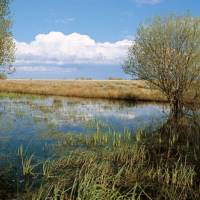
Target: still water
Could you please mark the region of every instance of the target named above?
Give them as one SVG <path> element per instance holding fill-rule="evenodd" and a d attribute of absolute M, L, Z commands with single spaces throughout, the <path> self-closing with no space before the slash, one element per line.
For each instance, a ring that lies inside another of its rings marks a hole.
<path fill-rule="evenodd" d="M 37 158 L 48 158 L 51 153 L 43 151 L 46 144 L 54 142 L 54 138 L 49 137 L 55 133 L 60 134 L 66 133 L 79 134 L 79 133 L 88 134 L 95 132 L 97 124 L 101 127 L 102 131 L 109 129 L 111 129 L 121 133 L 126 127 L 133 135 L 137 129 L 148 129 L 165 120 L 167 113 L 167 106 L 162 104 L 129 102 L 121 101 L 113 101 L 90 99 L 67 98 L 59 97 L 46 97 L 22 95 L 1 95 L 0 102 L 0 161 L 10 161 L 21 144 L 34 154 Z"/>

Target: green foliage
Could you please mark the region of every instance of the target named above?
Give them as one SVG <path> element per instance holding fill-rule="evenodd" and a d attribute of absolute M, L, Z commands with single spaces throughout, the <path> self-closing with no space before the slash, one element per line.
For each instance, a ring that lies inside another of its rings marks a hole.
<path fill-rule="evenodd" d="M 96 133 L 89 136 L 85 135 L 70 135 L 70 139 L 69 143 L 65 143 L 60 146 L 54 145 L 51 147 L 66 149 L 68 144 L 71 150 L 62 157 L 52 161 L 52 160 L 45 161 L 43 165 L 43 180 L 40 187 L 27 195 L 24 199 L 32 199 L 37 200 L 54 199 L 103 200 L 169 200 L 195 200 L 199 199 L 199 162 L 200 154 L 199 143 L 200 135 L 199 129 L 194 132 L 193 125 L 189 120 L 189 126 L 182 122 L 179 131 L 173 128 L 172 124 L 166 124 L 157 132 L 149 133 L 139 130 L 131 138 L 130 132 L 126 130 L 122 133 L 106 133 L 110 136 L 105 139 L 103 134 L 97 125 Z M 68 142 L 69 137 L 65 136 Z M 71 149 L 72 145 L 76 148 Z M 59 139 L 63 141 L 63 137 Z"/>
<path fill-rule="evenodd" d="M 0 80 L 4 80 L 8 78 L 7 77 L 6 74 L 2 73 L 0 73 Z"/>
<path fill-rule="evenodd" d="M 12 70 L 11 66 L 14 61 L 15 44 L 14 43 L 10 29 L 12 24 L 12 22 L 9 15 L 9 8 L 10 0 L 1 0 L 0 3 L 0 61 L 1 71 L 5 72 L 9 72 Z"/>
<path fill-rule="evenodd" d="M 179 16 L 172 15 L 167 17 L 155 17 L 153 21 L 149 24 L 144 24 L 139 27 L 133 44 L 129 50 L 128 57 L 123 67 L 126 73 L 130 74 L 148 82 L 150 86 L 154 86 L 157 88 L 166 96 L 175 112 L 178 112 L 183 106 L 186 94 L 189 90 L 194 89 L 194 83 L 200 80 L 200 29 L 200 17 L 193 17 L 189 15 Z"/>
<path fill-rule="evenodd" d="M 28 152 L 24 152 L 23 147 L 22 145 L 21 145 L 18 150 L 18 156 L 20 157 L 22 168 L 22 173 L 24 176 L 28 176 L 33 175 L 33 172 L 34 166 L 32 165 L 33 155 L 32 153 L 29 157 L 27 153 Z"/>
<path fill-rule="evenodd" d="M 46 160 L 43 164 L 42 168 L 43 170 L 43 176 L 47 178 L 47 179 L 51 177 L 51 173 L 52 163 L 53 161 Z"/>
<path fill-rule="evenodd" d="M 108 80 L 123 80 L 123 78 L 119 77 L 114 77 L 110 76 L 109 78 L 108 76 Z"/>

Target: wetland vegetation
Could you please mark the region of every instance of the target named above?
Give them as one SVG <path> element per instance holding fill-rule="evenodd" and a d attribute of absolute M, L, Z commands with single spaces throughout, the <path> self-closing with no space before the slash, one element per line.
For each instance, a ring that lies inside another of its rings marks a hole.
<path fill-rule="evenodd" d="M 178 126 L 173 124 L 168 118 L 169 108 L 168 104 L 144 103 L 137 103 L 122 101 L 97 100 L 59 97 L 53 97 L 7 94 L 2 94 L 0 99 L 1 109 L 1 129 L 0 133 L 1 163 L 1 188 L 0 193 L 1 199 L 52 199 L 182 199 L 199 199 L 199 160 L 200 154 L 199 143 L 200 123 L 198 112 L 187 112 Z"/>
<path fill-rule="evenodd" d="M 167 101 L 158 90 L 152 90 L 146 85 L 145 81 L 135 80 L 132 81 L 128 80 L 100 80 L 102 81 L 94 80 L 7 80 L 5 81 L 0 81 L 0 91 L 3 92 L 19 93 L 24 94 L 52 95 L 57 96 L 78 97 L 85 98 L 93 98 L 112 99 L 131 100 L 154 101 Z"/>
<path fill-rule="evenodd" d="M 140 26 L 123 67 L 125 72 L 141 80 L 128 81 L 122 80 L 99 81 L 93 80 L 60 81 L 0 80 L 0 199 L 33 200 L 200 200 L 200 114 L 199 101 L 200 93 L 199 89 L 200 71 L 200 19 L 189 15 L 179 16 L 172 15 L 167 17 L 156 17 L 151 23 Z M 9 9 L 10 0 L 0 0 L 0 52 L 1 80 L 6 77 L 2 75 L 16 71 L 12 66 L 15 56 L 15 45 L 10 29 L 12 22 Z"/>

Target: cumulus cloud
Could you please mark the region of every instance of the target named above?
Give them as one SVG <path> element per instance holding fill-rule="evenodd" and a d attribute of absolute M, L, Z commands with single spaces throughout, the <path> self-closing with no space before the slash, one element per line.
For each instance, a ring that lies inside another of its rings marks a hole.
<path fill-rule="evenodd" d="M 132 43 L 132 41 L 127 39 L 111 43 L 112 42 L 98 42 L 93 39 L 87 35 L 83 35 L 78 33 L 74 33 L 67 35 L 60 32 L 51 32 L 47 34 L 38 34 L 33 41 L 29 43 L 21 42 L 16 41 L 17 52 L 16 53 L 16 65 L 19 66 L 32 65 L 36 66 L 43 65 L 55 65 L 78 64 L 121 64 L 126 56 L 128 49 Z"/>
<path fill-rule="evenodd" d="M 134 0 L 139 4 L 151 4 L 152 5 L 160 3 L 162 0 Z"/>

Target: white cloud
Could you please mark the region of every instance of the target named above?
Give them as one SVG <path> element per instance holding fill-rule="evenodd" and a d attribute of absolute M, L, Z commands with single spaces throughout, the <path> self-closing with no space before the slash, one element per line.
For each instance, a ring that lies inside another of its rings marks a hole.
<path fill-rule="evenodd" d="M 67 73 L 76 72 L 77 70 L 77 68 L 73 67 L 75 68 L 70 67 L 72 68 L 67 67 L 69 68 L 59 67 L 55 67 L 39 66 L 18 66 L 16 67 L 18 72 L 59 72 L 57 71 L 61 72 L 65 72 Z"/>
<path fill-rule="evenodd" d="M 16 41 L 17 52 L 16 53 L 16 65 L 19 66 L 32 65 L 36 66 L 43 65 L 54 65 L 77 64 L 121 64 L 126 56 L 128 49 L 132 43 L 132 41 L 127 39 L 111 43 L 112 42 L 97 42 L 87 35 L 82 35 L 78 33 L 74 33 L 67 35 L 60 32 L 51 32 L 47 34 L 38 34 L 33 41 L 29 43 L 21 42 Z"/>
<path fill-rule="evenodd" d="M 162 0 L 134 0 L 137 2 L 135 3 L 142 4 L 151 4 L 152 5 L 160 3 Z"/>

